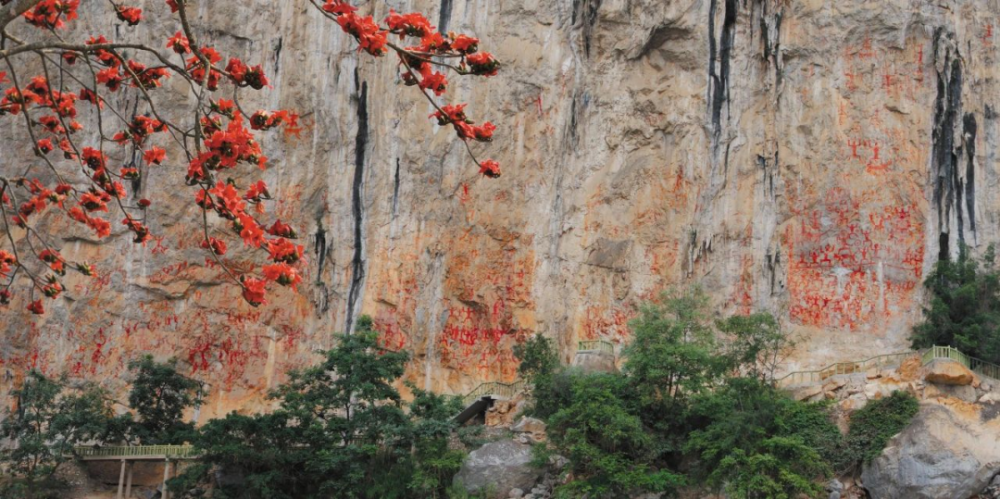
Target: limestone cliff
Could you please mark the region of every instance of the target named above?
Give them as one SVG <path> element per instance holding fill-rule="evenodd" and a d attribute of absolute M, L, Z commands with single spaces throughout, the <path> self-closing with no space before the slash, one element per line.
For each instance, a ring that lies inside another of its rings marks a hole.
<path fill-rule="evenodd" d="M 556 339 L 568 362 L 577 340 L 599 338 L 621 343 L 636 304 L 674 285 L 701 282 L 723 314 L 772 310 L 803 340 L 791 367 L 804 367 L 905 349 L 909 325 L 919 317 L 922 277 L 940 256 L 956 253 L 960 242 L 982 249 L 998 234 L 998 73 L 1000 2 L 901 0 L 464 0 L 363 2 L 360 9 L 382 18 L 390 8 L 428 12 L 441 28 L 473 33 L 505 63 L 500 75 L 482 84 L 460 83 L 453 92 L 477 119 L 490 119 L 500 127 L 488 154 L 506 165 L 502 179 L 480 178 L 451 132 L 428 121 L 429 106 L 417 93 L 401 85 L 393 63 L 358 56 L 351 40 L 302 0 L 197 1 L 196 28 L 225 50 L 264 64 L 275 88 L 245 106 L 298 109 L 306 126 L 299 137 L 270 138 L 264 143 L 273 166 L 264 177 L 283 201 L 273 209 L 297 226 L 308 247 L 307 285 L 272 295 L 271 305 L 252 310 L 206 261 L 184 221 L 196 220 L 176 163 L 145 181 L 141 192 L 155 201 L 151 227 L 160 237 L 144 248 L 118 236 L 99 245 L 73 229 L 62 231 L 68 256 L 89 256 L 103 273 L 98 281 L 71 280 L 65 298 L 40 320 L 29 316 L 20 303 L 3 312 L 1 356 L 6 391 L 29 366 L 116 386 L 128 360 L 141 353 L 180 358 L 183 370 L 209 383 L 211 395 L 201 417 L 260 406 L 262 393 L 282 381 L 285 370 L 309 363 L 361 314 L 371 314 L 388 345 L 413 352 L 408 378 L 442 392 L 464 392 L 481 381 L 516 377 L 512 346 L 536 331 Z M 164 39 L 173 32 L 155 21 L 135 28 L 105 24 L 118 40 Z M 0 143 L 0 155 L 31 157 L 25 143 Z M 149 0 L 138 5 L 166 15 L 162 0 Z"/>

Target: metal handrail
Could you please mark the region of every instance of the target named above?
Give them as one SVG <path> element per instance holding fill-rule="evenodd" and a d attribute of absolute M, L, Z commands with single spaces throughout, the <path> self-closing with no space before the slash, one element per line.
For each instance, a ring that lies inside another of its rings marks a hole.
<path fill-rule="evenodd" d="M 783 377 L 775 380 L 775 384 L 780 387 L 797 385 L 822 381 L 832 376 L 862 372 L 866 371 L 872 367 L 881 368 L 901 365 L 905 359 L 919 355 L 917 352 L 901 352 L 890 354 L 883 354 L 859 361 L 836 363 L 817 370 L 798 371 L 790 373 Z"/>
<path fill-rule="evenodd" d="M 512 383 L 492 382 L 486 382 L 482 383 L 473 390 L 463 397 L 464 406 L 468 406 L 477 400 L 488 395 L 496 399 L 511 399 L 518 393 L 524 390 L 525 384 L 524 380 L 518 380 Z"/>
<path fill-rule="evenodd" d="M 957 362 L 979 375 L 1000 382 L 1000 365 L 969 356 L 950 346 L 933 346 L 920 352 L 903 352 L 876 356 L 862 361 L 837 363 L 818 370 L 792 372 L 783 377 L 776 380 L 775 384 L 780 387 L 789 386 L 822 381 L 831 376 L 861 372 L 865 371 L 872 366 L 880 368 L 900 365 L 907 358 L 919 356 L 923 366 L 937 359 L 945 359 Z"/>
<path fill-rule="evenodd" d="M 611 342 L 604 340 L 585 340 L 578 342 L 578 348 L 577 352 L 586 352 L 595 351 L 614 355 L 614 346 Z"/>
<path fill-rule="evenodd" d="M 1000 381 L 1000 365 L 969 356 L 954 348 L 949 346 L 932 346 L 923 352 L 922 357 L 922 363 L 925 365 L 937 359 L 946 359 L 958 362 L 975 373 L 985 377 L 990 378 L 995 381 Z"/>
<path fill-rule="evenodd" d="M 163 455 L 169 458 L 193 458 L 198 456 L 198 453 L 194 447 L 190 445 L 142 445 L 138 446 L 104 446 L 100 447 L 82 446 L 74 448 L 75 454 L 80 457 L 120 457 L 125 458 L 132 457 L 155 456 Z"/>

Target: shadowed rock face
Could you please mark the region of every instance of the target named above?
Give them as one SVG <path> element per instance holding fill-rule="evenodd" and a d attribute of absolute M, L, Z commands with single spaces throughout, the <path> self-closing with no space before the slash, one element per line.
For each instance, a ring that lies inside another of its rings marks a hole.
<path fill-rule="evenodd" d="M 472 33 L 505 64 L 500 76 L 471 85 L 455 78 L 452 92 L 476 120 L 490 119 L 500 128 L 485 154 L 505 165 L 501 179 L 481 178 L 451 133 L 428 122 L 429 107 L 415 91 L 397 84 L 395 64 L 358 56 L 352 41 L 302 2 L 253 0 L 246 2 L 196 2 L 197 20 L 221 52 L 265 65 L 275 89 L 242 97 L 244 108 L 296 108 L 304 117 L 300 136 L 269 135 L 263 143 L 272 166 L 263 176 L 280 201 L 267 209 L 298 228 L 308 253 L 303 286 L 273 293 L 267 306 L 249 309 L 200 251 L 187 223 L 197 222 L 191 191 L 180 183 L 181 164 L 171 162 L 143 179 L 141 194 L 155 202 L 149 213 L 156 239 L 143 248 L 117 236 L 97 244 L 80 227 L 53 226 L 52 234 L 67 240 L 66 257 L 93 260 L 102 274 L 98 280 L 68 279 L 66 296 L 44 318 L 29 317 L 21 300 L 2 313 L 0 360 L 9 375 L 0 387 L 7 391 L 30 366 L 119 387 L 128 360 L 142 353 L 180 358 L 182 371 L 211 383 L 201 419 L 239 408 L 255 410 L 286 370 L 308 364 L 361 314 L 372 315 L 386 345 L 414 353 L 407 377 L 422 387 L 461 393 L 486 380 L 511 380 L 517 375 L 512 346 L 535 331 L 556 338 L 567 362 L 577 340 L 602 338 L 623 343 L 635 304 L 675 285 L 701 281 L 721 314 L 772 310 L 802 339 L 791 370 L 904 349 L 908 327 L 918 316 L 921 278 L 938 257 L 956 253 L 960 242 L 981 246 L 998 238 L 996 179 L 999 2 L 978 0 L 937 3 L 906 0 L 700 1 L 415 1 L 411 5 L 452 30 Z M 160 2 L 148 4 L 148 22 L 134 28 L 103 23 L 97 31 L 124 41 L 162 39 L 176 31 Z M 32 158 L 24 135 L 10 127 L 0 129 L 2 167 Z M 160 92 L 163 112 L 178 112 L 190 103 L 176 96 L 184 83 L 173 80 Z M 393 5 L 368 2 L 360 8 L 382 18 Z M 249 252 L 233 251 L 233 261 L 247 269 L 253 265 Z"/>
<path fill-rule="evenodd" d="M 462 468 L 454 478 L 455 482 L 472 492 L 480 491 L 494 494 L 498 497 L 506 497 L 512 489 L 530 490 L 543 471 L 531 465 L 532 454 L 531 446 L 510 440 L 489 443 L 478 449 L 471 452 L 463 464 Z"/>

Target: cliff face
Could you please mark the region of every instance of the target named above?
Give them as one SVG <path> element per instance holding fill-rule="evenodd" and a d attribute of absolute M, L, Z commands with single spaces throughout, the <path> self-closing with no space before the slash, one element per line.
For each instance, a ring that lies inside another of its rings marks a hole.
<path fill-rule="evenodd" d="M 394 63 L 357 54 L 351 40 L 304 2 L 255 0 L 237 3 L 197 1 L 197 27 L 224 52 L 264 64 L 275 88 L 245 102 L 244 107 L 293 108 L 305 116 L 301 135 L 269 138 L 263 143 L 273 166 L 263 177 L 282 200 L 272 210 L 296 226 L 308 249 L 306 280 L 297 292 L 278 290 L 267 306 L 251 310 L 199 250 L 189 224 L 198 222 L 176 163 L 145 180 L 141 192 L 154 201 L 150 225 L 159 237 L 143 249 L 122 234 L 98 245 L 75 228 L 54 227 L 67 242 L 64 255 L 95 260 L 101 279 L 69 281 L 67 296 L 42 318 L 30 317 L 18 301 L 4 313 L 1 354 L 7 390 L 26 367 L 117 385 L 129 359 L 143 353 L 181 359 L 181 369 L 211 384 L 202 418 L 237 408 L 254 409 L 288 369 L 308 364 L 361 314 L 370 314 L 388 346 L 413 352 L 408 379 L 441 392 L 464 392 L 484 380 L 512 380 L 517 366 L 510 348 L 535 331 L 556 339 L 568 361 L 578 339 L 626 340 L 635 305 L 673 286 L 701 282 L 721 313 L 774 311 L 802 341 L 791 367 L 804 367 L 905 349 L 909 325 L 919 317 L 922 277 L 941 255 L 955 254 L 961 242 L 983 249 L 1000 231 L 997 163 L 999 1 L 823 0 L 456 0 L 362 3 L 361 9 L 382 18 L 390 8 L 425 11 L 441 28 L 472 33 L 505 64 L 499 77 L 456 84 L 452 98 L 468 102 L 471 116 L 498 124 L 496 139 L 484 154 L 505 165 L 501 179 L 480 178 L 451 131 L 432 126 L 429 106 L 414 90 L 400 85 Z M 120 40 L 166 39 L 177 27 L 156 20 L 134 29 L 102 22 Z M 3 155 L 31 156 L 23 142 L 0 144 Z M 139 3 L 151 13 L 166 13 L 160 0 Z M 251 265 L 246 254 L 234 253 L 236 264 Z"/>

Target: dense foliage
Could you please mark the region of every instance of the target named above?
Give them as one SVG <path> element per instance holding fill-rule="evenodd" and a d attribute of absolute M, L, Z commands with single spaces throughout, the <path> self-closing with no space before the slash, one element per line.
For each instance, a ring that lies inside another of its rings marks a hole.
<path fill-rule="evenodd" d="M 525 372 L 534 385 L 534 415 L 546 419 L 553 449 L 569 459 L 573 480 L 557 488 L 558 497 L 620 497 L 639 492 L 674 492 L 684 485 L 720 490 L 735 499 L 818 497 L 822 492 L 822 479 L 833 473 L 848 472 L 880 452 L 890 437 L 905 427 L 916 411 L 916 400 L 903 392 L 872 403 L 853 418 L 848 436 L 843 436 L 832 422 L 826 405 L 793 401 L 773 385 L 773 374 L 790 342 L 773 317 L 765 313 L 711 320 L 704 294 L 698 289 L 667 295 L 658 302 L 645 304 L 632 324 L 633 342 L 625 348 L 623 373 L 587 374 L 570 368 Z M 543 339 L 535 339 L 519 354 L 532 357 L 531 365 L 550 365 L 555 358 Z"/>
<path fill-rule="evenodd" d="M 923 283 L 930 294 L 930 302 L 924 309 L 924 321 L 913 329 L 912 344 L 915 349 L 925 348 L 935 345 L 945 345 L 954 347 L 972 356 L 994 363 L 1000 363 L 1000 270 L 996 268 L 994 247 L 991 245 L 979 261 L 969 254 L 969 248 L 961 246 L 957 260 L 942 260 L 937 262 Z"/>
<path fill-rule="evenodd" d="M 9 481 L 1 484 L 0 497 L 38 497 L 39 484 L 48 480 L 71 455 L 73 446 L 82 441 L 103 439 L 115 429 L 109 423 L 114 420 L 110 400 L 102 390 L 89 386 L 75 393 L 64 394 L 60 383 L 48 379 L 37 371 L 30 371 L 21 386 L 13 392 L 15 406 L 4 414 L 0 427 L 0 436 L 10 439 L 17 444 L 0 452 L 0 465 Z"/>
<path fill-rule="evenodd" d="M 147 355 L 129 364 L 129 368 L 136 373 L 128 399 L 129 407 L 134 410 L 136 418 L 129 426 L 129 440 L 144 445 L 169 444 L 182 443 L 191 439 L 195 432 L 193 422 L 183 422 L 183 414 L 185 410 L 199 402 L 201 385 L 196 381 L 177 373 L 175 362 L 157 363 L 152 357 Z"/>
<path fill-rule="evenodd" d="M 445 493 L 465 454 L 448 448 L 447 440 L 454 426 L 450 419 L 459 409 L 451 399 L 413 388 L 414 400 L 404 405 L 393 383 L 401 377 L 409 354 L 380 350 L 369 317 L 360 318 L 355 334 L 338 337 L 338 342 L 321 363 L 307 369 L 290 373 L 290 381 L 273 392 L 279 408 L 268 414 L 244 415 L 233 413 L 204 425 L 194 444 L 205 452 L 200 466 L 193 468 L 172 485 L 178 491 L 188 490 L 196 484 L 210 482 L 215 469 L 232 478 L 222 480 L 212 497 L 252 498 L 369 497 L 439 497 Z"/>

